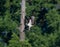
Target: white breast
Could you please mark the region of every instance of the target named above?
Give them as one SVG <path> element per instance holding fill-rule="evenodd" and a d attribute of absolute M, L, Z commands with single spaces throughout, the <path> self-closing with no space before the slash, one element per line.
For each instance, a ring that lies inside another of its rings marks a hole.
<path fill-rule="evenodd" d="M 26 24 L 30 27 L 32 27 L 32 23 L 31 19 L 30 19 L 28 24 Z"/>

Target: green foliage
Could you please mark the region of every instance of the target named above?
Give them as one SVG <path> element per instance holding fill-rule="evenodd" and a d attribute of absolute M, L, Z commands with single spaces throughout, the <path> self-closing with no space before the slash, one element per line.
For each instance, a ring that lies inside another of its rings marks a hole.
<path fill-rule="evenodd" d="M 23 41 L 25 42 L 20 41 L 18 36 L 14 33 L 13 32 L 12 38 L 9 42 L 9 43 L 8 47 L 31 47 L 31 45 L 27 42 L 29 41 Z"/>
<path fill-rule="evenodd" d="M 31 29 L 32 30 L 25 30 L 26 38 L 26 40 L 22 42 L 21 40 L 20 42 L 19 34 L 19 30 L 17 29 L 19 25 L 20 27 L 20 22 L 21 8 L 21 3 L 20 5 L 21 1 L 22 0 L 0 0 L 0 38 L 2 39 L 0 43 L 0 47 L 4 47 L 6 43 L 6 47 L 60 47 L 60 12 L 59 14 L 60 10 L 58 9 L 56 9 L 55 5 L 60 3 L 60 0 L 26 0 L 26 17 L 28 17 L 34 15 L 35 17 L 35 23 Z"/>
<path fill-rule="evenodd" d="M 0 42 L 0 47 L 4 47 L 4 43 Z"/>

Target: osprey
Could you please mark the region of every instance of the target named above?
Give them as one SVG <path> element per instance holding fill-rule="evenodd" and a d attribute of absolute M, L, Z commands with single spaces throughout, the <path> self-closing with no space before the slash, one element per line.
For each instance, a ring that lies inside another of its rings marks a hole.
<path fill-rule="evenodd" d="M 30 29 L 33 25 L 32 24 L 32 20 L 30 19 L 28 24 L 26 25 L 29 27 L 29 31 Z"/>
<path fill-rule="evenodd" d="M 29 27 L 29 31 L 30 29 L 34 24 L 34 21 L 35 17 L 33 16 L 31 16 L 28 22 L 28 23 L 25 24 Z"/>

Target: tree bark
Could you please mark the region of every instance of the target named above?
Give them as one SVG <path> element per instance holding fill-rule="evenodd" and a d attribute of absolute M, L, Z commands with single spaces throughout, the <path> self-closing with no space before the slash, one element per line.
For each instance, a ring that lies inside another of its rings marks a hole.
<path fill-rule="evenodd" d="M 21 7 L 21 19 L 20 17 L 21 21 L 20 30 L 20 40 L 23 41 L 25 40 L 25 31 L 24 33 L 25 24 L 24 26 L 25 17 L 26 13 L 25 15 L 25 0 L 22 0 Z"/>

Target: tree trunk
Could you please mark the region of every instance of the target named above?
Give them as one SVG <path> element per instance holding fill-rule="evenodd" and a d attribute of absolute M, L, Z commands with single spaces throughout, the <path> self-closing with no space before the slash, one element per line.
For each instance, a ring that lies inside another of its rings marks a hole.
<path fill-rule="evenodd" d="M 21 19 L 20 17 L 21 21 L 20 30 L 20 40 L 23 41 L 25 40 L 25 31 L 24 33 L 25 24 L 24 26 L 25 17 L 26 13 L 25 15 L 25 0 L 22 0 L 21 7 Z"/>

